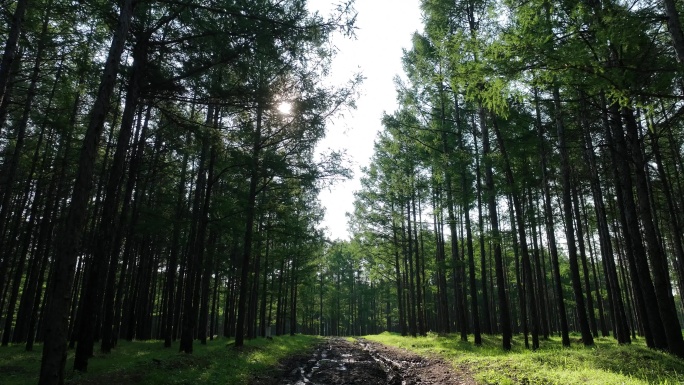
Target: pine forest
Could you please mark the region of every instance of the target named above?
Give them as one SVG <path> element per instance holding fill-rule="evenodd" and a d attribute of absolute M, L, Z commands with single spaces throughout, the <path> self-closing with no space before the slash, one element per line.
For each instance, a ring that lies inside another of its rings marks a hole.
<path fill-rule="evenodd" d="M 363 72 L 337 84 L 328 80 L 338 39 L 355 39 L 355 1 L 339 2 L 330 15 L 310 10 L 306 0 L 2 0 L 0 87 L 0 343 L 41 351 L 39 385 L 63 384 L 66 371 L 87 372 L 90 358 L 116 350 L 119 341 L 151 341 L 187 354 L 208 341 L 227 337 L 238 347 L 253 339 L 283 335 L 360 336 L 388 332 L 415 337 L 434 333 L 480 345 L 484 335 L 499 335 L 503 352 L 517 335 L 531 351 L 554 335 L 561 346 L 593 345 L 598 337 L 611 337 L 621 346 L 643 339 L 648 347 L 684 359 L 684 139 L 684 38 L 680 18 L 684 4 L 671 0 L 420 0 L 423 26 L 406 43 L 392 96 L 398 107 L 382 116 L 372 158 L 355 176 L 345 151 L 318 149 L 332 120 L 353 109 L 364 84 Z M 361 179 L 348 218 L 349 239 L 331 240 L 322 227 L 325 210 L 318 193 L 354 176 Z"/>

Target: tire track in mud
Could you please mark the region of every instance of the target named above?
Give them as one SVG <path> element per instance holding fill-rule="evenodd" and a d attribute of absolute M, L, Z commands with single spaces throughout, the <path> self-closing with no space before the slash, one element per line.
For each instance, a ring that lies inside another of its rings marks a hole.
<path fill-rule="evenodd" d="M 269 375 L 263 375 L 253 381 L 251 385 L 338 385 L 347 384 L 370 385 L 406 385 L 421 384 L 470 385 L 476 383 L 466 371 L 457 372 L 451 365 L 438 359 L 419 356 L 409 352 L 361 339 L 353 343 L 340 338 L 329 338 L 308 356 L 291 359 L 281 364 L 280 370 Z"/>

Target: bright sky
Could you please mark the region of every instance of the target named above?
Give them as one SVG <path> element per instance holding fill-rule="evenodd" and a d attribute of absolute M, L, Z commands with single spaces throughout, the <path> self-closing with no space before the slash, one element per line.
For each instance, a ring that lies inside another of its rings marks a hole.
<path fill-rule="evenodd" d="M 356 37 L 354 41 L 340 36 L 334 41 L 339 50 L 332 69 L 332 84 L 344 84 L 354 73 L 361 72 L 366 79 L 362 86 L 361 94 L 356 103 L 357 109 L 346 113 L 329 125 L 327 137 L 319 146 L 319 153 L 328 149 L 338 150 L 346 149 L 348 155 L 352 157 L 354 176 L 352 180 L 338 183 L 329 190 L 322 191 L 319 198 L 326 211 L 324 224 L 331 239 L 349 239 L 345 214 L 353 211 L 353 192 L 360 189 L 361 167 L 368 165 L 373 152 L 373 144 L 380 126 L 383 112 L 392 113 L 396 108 L 395 90 L 393 80 L 395 76 L 402 73 L 401 60 L 402 48 L 410 48 L 412 33 L 422 29 L 421 19 L 420 0 L 356 0 L 355 8 L 358 12 Z M 332 7 L 343 0 L 309 0 L 310 9 L 319 11 L 326 16 Z"/>

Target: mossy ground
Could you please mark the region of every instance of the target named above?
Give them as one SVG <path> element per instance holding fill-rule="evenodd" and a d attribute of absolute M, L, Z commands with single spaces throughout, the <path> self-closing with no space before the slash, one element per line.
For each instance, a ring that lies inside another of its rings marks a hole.
<path fill-rule="evenodd" d="M 162 341 L 131 342 L 121 341 L 111 354 L 105 355 L 98 353 L 90 359 L 87 373 L 77 373 L 70 369 L 73 362 L 73 351 L 68 352 L 66 384 L 77 385 L 120 384 L 143 385 L 222 384 L 220 385 L 246 384 L 252 376 L 276 366 L 280 359 L 305 352 L 321 340 L 317 337 L 297 335 L 293 337 L 287 336 L 247 341 L 242 349 L 235 349 L 230 339 L 216 339 L 204 345 L 195 342 L 193 354 L 178 353 L 178 343 L 171 348 L 165 349 Z M 36 345 L 33 352 L 26 352 L 23 345 L 0 347 L 0 383 L 4 385 L 37 384 L 42 346 Z"/>
<path fill-rule="evenodd" d="M 410 350 L 423 355 L 437 355 L 447 360 L 457 367 L 470 371 L 475 379 L 482 384 L 620 384 L 628 385 L 657 384 L 677 384 L 684 383 L 684 360 L 647 348 L 641 339 L 630 345 L 620 346 L 611 338 L 598 338 L 594 347 L 585 347 L 579 340 L 579 336 L 572 336 L 573 344 L 568 348 L 563 348 L 559 338 L 552 338 L 542 342 L 539 350 L 531 351 L 524 348 L 522 337 L 514 338 L 512 351 L 508 352 L 501 350 L 501 336 L 483 336 L 483 346 L 474 346 L 472 334 L 467 342 L 460 341 L 460 335 L 439 336 L 432 333 L 426 337 L 402 337 L 396 334 L 384 333 L 380 335 L 364 337 L 370 340 Z"/>

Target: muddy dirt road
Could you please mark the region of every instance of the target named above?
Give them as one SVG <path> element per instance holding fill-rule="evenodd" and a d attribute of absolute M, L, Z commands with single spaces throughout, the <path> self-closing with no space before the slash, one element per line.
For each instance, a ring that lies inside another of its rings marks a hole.
<path fill-rule="evenodd" d="M 439 384 L 451 385 L 460 384 L 472 385 L 477 384 L 468 373 L 454 370 L 451 365 L 438 359 L 422 357 L 406 351 L 363 340 L 352 342 L 339 338 L 330 338 L 317 347 L 313 354 L 301 357 L 294 357 L 282 363 L 279 369 L 271 373 L 264 373 L 253 380 L 252 385 L 338 385 L 347 384 L 370 385 L 386 385 Z"/>

